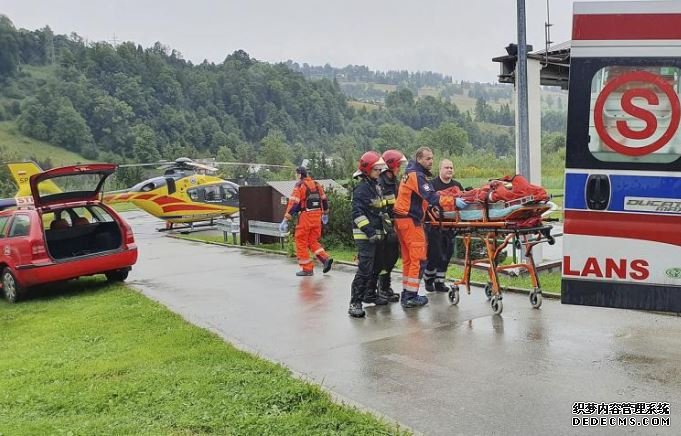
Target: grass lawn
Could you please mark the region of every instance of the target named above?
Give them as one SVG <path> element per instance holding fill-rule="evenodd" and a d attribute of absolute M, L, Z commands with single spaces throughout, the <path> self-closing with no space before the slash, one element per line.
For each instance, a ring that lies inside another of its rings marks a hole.
<path fill-rule="evenodd" d="M 561 276 L 560 272 L 544 272 L 539 275 L 540 284 L 542 291 L 546 293 L 560 294 L 561 284 Z M 525 289 L 532 289 L 532 284 L 529 275 L 526 274 L 516 277 L 499 274 L 501 286 Z M 334 259 L 347 262 L 355 263 L 356 250 L 345 247 L 328 247 L 328 250 Z M 188 235 L 178 235 L 183 239 L 223 243 L 223 237 L 203 234 L 199 233 Z M 471 282 L 488 283 L 488 275 L 485 270 L 473 269 L 471 278 Z M 461 278 L 463 274 L 463 267 L 455 264 L 450 264 L 447 275 L 449 279 Z M 257 247 L 268 250 L 277 251 L 281 251 L 279 244 L 262 244 Z M 401 269 L 402 264 L 399 258 L 396 268 Z M 229 245 L 231 245 L 232 240 L 230 235 L 229 240 Z M 292 255 L 291 247 L 288 252 Z"/>
<path fill-rule="evenodd" d="M 90 279 L 59 286 L 39 293 L 32 299 L 13 305 L 0 301 L 0 435 L 74 434 L 254 434 L 394 434 L 400 432 L 394 425 L 385 423 L 370 415 L 332 402 L 329 395 L 316 386 L 292 377 L 287 369 L 236 349 L 208 331 L 193 326 L 160 305 L 122 285 L 107 285 L 105 281 Z"/>
<path fill-rule="evenodd" d="M 132 203 L 114 203 L 109 206 L 118 212 L 125 212 L 135 210 L 140 210 Z"/>

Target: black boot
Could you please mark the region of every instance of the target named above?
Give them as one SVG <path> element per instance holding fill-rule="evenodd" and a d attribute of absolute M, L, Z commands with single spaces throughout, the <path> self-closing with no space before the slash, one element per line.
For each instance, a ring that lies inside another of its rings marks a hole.
<path fill-rule="evenodd" d="M 324 261 L 323 262 L 323 273 L 325 273 L 329 272 L 331 268 L 333 263 L 333 259 L 332 258 L 328 258 Z"/>
<path fill-rule="evenodd" d="M 401 305 L 405 308 L 411 308 L 425 306 L 428 302 L 428 297 L 419 295 L 417 292 L 409 291 L 403 291 L 401 295 Z"/>
<path fill-rule="evenodd" d="M 435 292 L 434 279 L 426 279 L 425 282 L 425 290 L 428 292 Z"/>
<path fill-rule="evenodd" d="M 434 289 L 437 292 L 443 292 L 445 293 L 450 291 L 450 288 L 443 282 L 435 282 Z"/>
<path fill-rule="evenodd" d="M 364 297 L 362 301 L 367 304 L 383 305 L 387 305 L 388 304 L 388 300 L 387 299 L 383 297 L 375 291 L 371 292 L 367 291 L 364 295 Z"/>
<path fill-rule="evenodd" d="M 399 294 L 396 294 L 391 287 L 391 278 L 390 273 L 379 275 L 378 295 L 386 299 L 390 302 L 398 302 L 400 298 Z"/>
<path fill-rule="evenodd" d="M 360 318 L 365 316 L 365 312 L 362 307 L 362 302 L 357 302 L 359 303 L 350 303 L 349 310 L 348 308 L 348 313 L 351 317 Z"/>

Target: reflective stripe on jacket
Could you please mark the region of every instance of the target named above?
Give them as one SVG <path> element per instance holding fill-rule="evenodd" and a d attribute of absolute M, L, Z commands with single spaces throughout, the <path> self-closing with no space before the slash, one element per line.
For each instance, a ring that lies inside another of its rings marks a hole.
<path fill-rule="evenodd" d="M 376 234 L 383 234 L 382 212 L 384 212 L 383 205 L 383 200 L 380 189 L 376 181 L 366 177 L 362 177 L 360 183 L 353 189 L 352 202 L 353 239 L 367 239 Z"/>

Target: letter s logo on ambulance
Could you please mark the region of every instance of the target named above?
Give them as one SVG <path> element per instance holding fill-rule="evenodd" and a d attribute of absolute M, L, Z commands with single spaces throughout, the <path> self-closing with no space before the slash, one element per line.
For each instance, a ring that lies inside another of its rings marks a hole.
<path fill-rule="evenodd" d="M 564 256 L 563 263 L 563 276 L 570 276 L 592 278 L 599 278 L 643 281 L 649 278 L 650 274 L 648 261 L 641 259 L 630 260 L 624 259 L 616 259 L 608 258 L 601 260 L 595 257 L 588 257 L 582 266 L 572 264 L 571 256 Z"/>
<path fill-rule="evenodd" d="M 635 71 L 621 75 L 608 82 L 599 95 L 594 106 L 594 124 L 599 136 L 607 146 L 617 153 L 628 156 L 644 156 L 655 152 L 665 146 L 671 140 L 678 129 L 681 118 L 681 104 L 678 96 L 670 84 L 662 77 L 646 71 Z M 640 130 L 633 130 L 625 120 L 616 120 L 617 132 L 624 138 L 634 140 L 643 140 L 650 139 L 651 143 L 641 146 L 631 147 L 614 138 L 607 129 L 604 120 L 606 101 L 612 93 L 625 86 L 631 88 L 623 92 L 620 101 L 622 110 L 633 117 L 645 122 L 645 127 Z M 658 121 L 654 113 L 647 109 L 634 105 L 633 98 L 643 98 L 649 106 L 657 106 L 661 104 L 658 94 L 649 89 L 652 86 L 660 90 L 668 99 L 671 110 L 669 125 L 663 134 L 654 140 L 658 126 Z"/>

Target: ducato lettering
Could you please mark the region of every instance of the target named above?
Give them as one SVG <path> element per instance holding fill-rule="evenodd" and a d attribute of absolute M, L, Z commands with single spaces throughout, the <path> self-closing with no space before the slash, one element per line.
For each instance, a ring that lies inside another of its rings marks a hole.
<path fill-rule="evenodd" d="M 563 260 L 563 276 L 570 276 L 592 278 L 603 278 L 630 279 L 638 281 L 643 281 L 649 278 L 650 274 L 648 261 L 641 259 L 635 259 L 630 261 L 626 259 L 617 259 L 607 258 L 600 260 L 595 257 L 591 257 L 587 258 L 583 265 L 575 265 L 570 256 L 565 256 Z"/>

